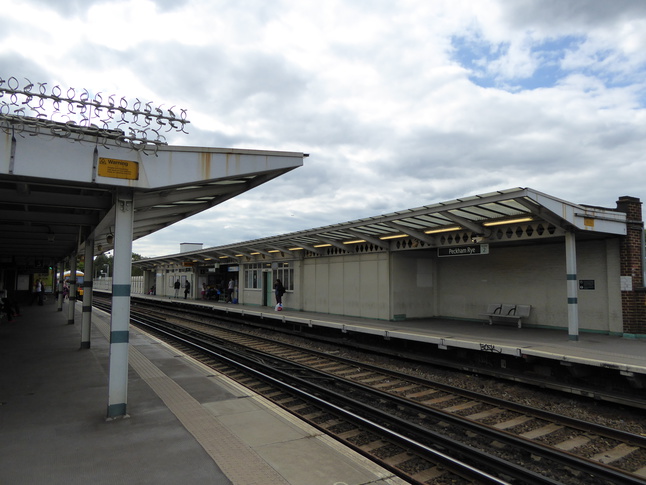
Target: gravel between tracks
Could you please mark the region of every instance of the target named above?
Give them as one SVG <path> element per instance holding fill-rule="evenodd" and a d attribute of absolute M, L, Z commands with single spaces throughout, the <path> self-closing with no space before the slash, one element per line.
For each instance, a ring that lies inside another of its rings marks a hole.
<path fill-rule="evenodd" d="M 528 385 L 481 376 L 398 360 L 390 357 L 377 355 L 313 341 L 301 337 L 272 333 L 271 338 L 342 357 L 384 367 L 416 377 L 488 395 L 562 415 L 590 422 L 639 435 L 646 436 L 646 421 L 642 410 L 635 410 L 616 404 L 598 401 L 549 390 L 535 388 Z M 267 331 L 258 331 L 258 335 L 267 336 Z"/>
<path fill-rule="evenodd" d="M 311 340 L 307 338 L 262 329 L 242 328 L 238 325 L 223 324 L 229 328 L 314 350 L 387 368 L 419 378 L 425 379 L 533 407 L 554 413 L 590 422 L 642 436 L 646 436 L 646 421 L 643 410 L 636 410 L 620 405 L 538 388 L 523 384 L 436 367 L 420 363 L 414 363 L 390 357 Z M 213 321 L 205 319 L 205 324 Z"/>
<path fill-rule="evenodd" d="M 265 329 L 256 329 L 225 324 L 223 326 L 250 334 L 268 338 L 305 348 L 386 368 L 415 377 L 456 387 L 570 417 L 646 437 L 646 421 L 643 416 L 643 410 L 636 410 L 620 405 L 538 388 L 514 382 L 447 369 L 350 348 Z M 627 469 L 635 470 L 643 466 L 644 455 L 634 453 L 625 458 Z M 577 484 L 582 483 L 576 476 L 568 477 L 559 475 L 559 479 L 568 484 Z M 590 454 L 594 454 L 597 450 L 590 448 Z"/>

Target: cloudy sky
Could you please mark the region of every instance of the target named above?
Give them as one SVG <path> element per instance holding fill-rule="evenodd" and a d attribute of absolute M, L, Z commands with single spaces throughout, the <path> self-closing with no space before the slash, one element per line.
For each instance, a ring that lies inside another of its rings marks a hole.
<path fill-rule="evenodd" d="M 188 109 L 189 133 L 169 136 L 169 144 L 296 151 L 310 154 L 303 167 L 210 210 L 135 242 L 133 250 L 147 257 L 179 252 L 180 242 L 200 242 L 209 247 L 286 233 L 513 187 L 530 187 L 572 202 L 613 207 L 618 196 L 631 195 L 646 200 L 646 0 L 21 0 L 0 11 L 0 75 L 122 96 Z"/>

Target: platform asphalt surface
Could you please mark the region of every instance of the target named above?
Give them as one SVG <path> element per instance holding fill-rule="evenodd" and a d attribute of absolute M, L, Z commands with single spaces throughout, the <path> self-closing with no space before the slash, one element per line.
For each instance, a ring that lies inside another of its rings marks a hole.
<path fill-rule="evenodd" d="M 22 315 L 11 322 L 0 321 L 0 484 L 51 485 L 179 484 L 264 485 L 403 484 L 400 479 L 332 440 L 263 399 L 137 330 L 131 328 L 130 337 L 127 418 L 107 420 L 109 344 L 109 316 L 94 310 L 90 349 L 80 349 L 81 306 L 77 303 L 75 325 L 67 324 L 67 302 L 60 313 L 51 299 L 44 306 L 22 307 Z"/>

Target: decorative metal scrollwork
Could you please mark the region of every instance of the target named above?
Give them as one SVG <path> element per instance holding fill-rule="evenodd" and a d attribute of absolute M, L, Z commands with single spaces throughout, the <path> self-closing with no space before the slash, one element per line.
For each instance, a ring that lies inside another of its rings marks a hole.
<path fill-rule="evenodd" d="M 156 107 L 150 102 L 145 103 L 137 99 L 130 108 L 127 98 L 122 97 L 118 101 L 114 95 L 105 96 L 100 93 L 92 95 L 86 88 L 77 96 L 76 89 L 69 87 L 65 93 L 58 85 L 54 86 L 48 92 L 47 83 L 38 83 L 34 85 L 30 80 L 25 78 L 27 84 L 21 88 L 18 79 L 11 77 L 7 80 L 0 78 L 0 129 L 7 133 L 21 134 L 28 131 L 30 135 L 46 135 L 66 138 L 75 141 L 90 141 L 106 146 L 110 142 L 119 146 L 141 151 L 145 153 L 155 153 L 160 145 L 167 145 L 164 133 L 172 131 L 186 133 L 186 110 L 182 109 L 176 115 L 174 106 L 164 110 L 162 104 Z"/>

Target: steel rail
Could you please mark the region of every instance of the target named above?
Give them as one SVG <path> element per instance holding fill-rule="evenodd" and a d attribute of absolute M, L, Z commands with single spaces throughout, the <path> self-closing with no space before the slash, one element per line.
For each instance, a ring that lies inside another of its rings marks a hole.
<path fill-rule="evenodd" d="M 430 357 L 417 354 L 406 354 L 399 351 L 393 352 L 381 347 L 356 343 L 349 345 L 343 340 L 309 334 L 310 339 L 350 348 L 367 350 L 383 355 L 461 371 L 529 385 L 543 389 L 550 389 L 579 397 L 583 397 L 603 402 L 609 402 L 639 409 L 646 409 L 646 399 L 616 391 L 610 392 L 600 389 L 580 385 L 576 386 L 570 383 L 564 383 L 544 378 L 488 368 L 478 367 L 472 364 L 461 362 L 456 363 L 445 359 Z M 203 307 L 199 310 L 187 307 L 177 308 L 175 302 L 141 300 L 142 303 L 215 318 L 228 322 L 256 326 L 262 328 L 269 328 L 281 333 L 292 335 L 303 335 L 299 332 L 292 332 L 282 327 L 265 323 L 252 322 L 225 313 L 214 306 Z"/>
<path fill-rule="evenodd" d="M 133 317 L 134 323 L 153 329 L 194 348 L 207 352 L 235 367 L 243 369 L 257 377 L 324 406 L 332 408 L 346 417 L 387 435 L 392 439 L 402 443 L 443 462 L 445 466 L 460 467 L 461 471 L 484 483 L 499 484 L 509 483 L 487 472 L 482 472 L 477 466 L 499 471 L 501 475 L 511 477 L 527 485 L 555 485 L 561 483 L 541 475 L 482 451 L 460 443 L 418 426 L 400 419 L 371 406 L 348 397 L 340 393 L 324 389 L 320 385 L 320 379 L 313 383 L 266 363 L 267 356 L 262 356 L 256 351 L 252 351 L 253 358 L 205 340 L 194 330 L 189 331 L 192 335 L 178 336 L 174 331 L 158 329 L 158 325 L 169 326 L 168 322 L 160 321 L 153 323 Z M 472 460 L 474 465 L 455 459 L 428 446 L 420 440 L 432 442 Z M 404 429 L 414 438 L 393 430 L 389 426 Z M 266 373 L 266 369 L 270 369 L 271 373 L 280 374 L 280 379 Z M 304 366 L 296 365 L 296 369 L 301 372 Z M 322 375 L 327 381 L 332 378 L 328 375 Z M 294 362 L 282 362 L 288 364 L 294 368 Z M 348 411 L 349 406 L 356 411 Z M 325 393 L 326 399 L 320 396 Z M 170 327 L 178 327 L 172 323 Z M 365 414 L 373 418 L 365 418 Z"/>
<path fill-rule="evenodd" d="M 300 365 L 295 362 L 272 356 L 274 362 L 273 371 L 279 371 L 282 375 L 281 385 L 288 386 L 291 392 L 300 392 L 300 388 L 313 385 L 303 380 L 304 373 L 317 376 L 314 380 L 319 383 L 323 380 L 335 380 L 353 388 L 373 395 L 375 399 L 393 402 L 400 408 L 407 407 L 415 414 L 422 413 L 461 427 L 467 426 L 464 419 L 449 413 L 424 406 L 404 398 L 398 397 L 346 379 Z M 521 446 L 519 442 L 534 455 L 549 459 L 580 470 L 585 469 L 587 473 L 620 484 L 642 484 L 643 480 L 611 468 L 582 459 L 571 454 L 553 450 L 500 430 L 468 420 L 468 426 L 479 428 L 478 433 L 514 447 Z M 382 411 L 357 401 L 337 392 L 327 391 L 333 399 L 338 401 L 341 408 L 360 405 L 362 414 L 373 416 L 372 422 L 378 430 L 382 427 L 377 422 L 385 422 L 389 418 L 391 425 L 405 430 L 408 436 L 400 435 L 397 439 L 408 440 L 413 435 L 424 452 L 424 445 L 420 442 L 428 440 L 430 435 L 433 441 L 448 449 L 455 450 L 454 442 L 446 442 L 446 438 L 391 416 L 384 416 Z M 237 353 L 228 348 L 206 342 L 200 337 L 201 331 L 191 330 L 191 340 L 196 339 L 199 346 L 216 347 L 221 359 L 225 357 L 221 353 Z M 616 431 L 614 438 L 630 442 L 636 438 L 642 447 L 644 439 L 633 434 Z M 584 430 L 589 423 L 557 415 L 557 419 L 568 421 L 567 425 Z M 248 365 L 259 365 L 259 359 L 268 360 L 267 356 L 256 350 L 246 350 L 260 359 L 249 358 Z M 495 405 L 500 403 L 493 398 L 468 391 L 459 392 L 483 400 Z M 520 405 L 514 405 L 520 412 L 535 415 L 537 410 Z M 412 376 L 391 372 L 386 372 L 408 380 L 423 381 Z M 596 426 L 591 430 L 605 436 L 609 434 L 607 429 Z M 483 463 L 490 466 L 497 458 L 485 454 L 486 458 Z M 384 369 L 361 363 L 362 367 L 374 369 L 384 373 Z M 320 394 L 323 390 L 316 384 L 311 391 Z M 534 483 L 530 477 L 523 477 L 523 483 Z M 335 360 L 345 361 L 356 364 L 356 362 L 334 356 Z M 455 393 L 455 389 L 439 384 L 438 386 Z M 554 414 L 545 412 L 541 417 L 553 418 Z M 293 379 L 296 385 L 289 385 L 284 379 Z M 280 363 L 284 369 L 276 369 L 276 363 Z M 294 376 L 293 372 L 300 373 L 301 377 Z M 273 379 L 262 372 L 264 378 Z M 291 346 L 282 342 L 278 343 L 283 346 Z M 509 407 L 510 402 L 505 402 L 505 407 Z M 166 326 L 168 322 L 158 320 Z M 554 483 L 541 481 L 536 483 Z M 208 335 L 209 340 L 215 338 Z M 363 419 L 360 415 L 355 419 Z M 331 358 L 326 353 L 325 358 Z M 277 342 L 264 338 L 273 343 Z"/>
<path fill-rule="evenodd" d="M 483 424 L 471 421 L 444 411 L 428 407 L 405 398 L 399 397 L 363 384 L 302 365 L 289 360 L 274 356 L 269 357 L 261 351 L 251 349 L 247 351 L 265 360 L 269 358 L 290 368 L 290 372 L 283 371 L 298 381 L 299 386 L 311 384 L 301 378 L 306 373 L 316 376 L 316 382 L 326 379 L 342 382 L 352 389 L 359 389 L 372 397 L 371 401 L 378 400 L 393 402 L 398 409 L 408 408 L 412 410 L 411 414 L 416 415 L 420 414 L 431 415 L 439 420 L 448 421 L 457 426 L 476 432 L 493 440 L 504 442 L 513 447 L 526 449 L 532 454 L 578 469 L 597 477 L 602 477 L 617 484 L 636 485 L 643 485 L 643 479 L 634 476 L 630 476 L 622 472 L 563 451 L 558 451 L 504 431 L 495 429 Z M 429 431 L 393 417 L 392 418 L 398 425 L 419 436 L 426 435 Z M 615 430 L 617 439 L 627 439 L 633 442 L 639 441 L 643 447 L 646 439 L 635 435 Z M 362 403 L 362 409 L 375 415 L 378 420 L 384 419 L 382 411 Z M 589 423 L 567 418 L 568 422 L 573 425 L 581 425 L 585 430 L 586 424 L 590 424 L 590 428 L 599 432 L 603 431 L 600 426 L 593 426 Z M 433 442 L 441 440 L 444 446 L 451 447 L 454 441 L 448 441 L 440 435 L 432 432 Z M 342 396 L 342 399 L 347 399 L 346 394 L 335 392 L 330 393 L 335 396 Z M 353 405 L 358 405 L 358 401 L 352 399 L 348 401 Z M 294 376 L 291 372 L 298 372 L 301 377 Z M 517 405 L 530 411 L 535 409 Z M 547 417 L 552 413 L 545 413 L 543 417 Z"/>

